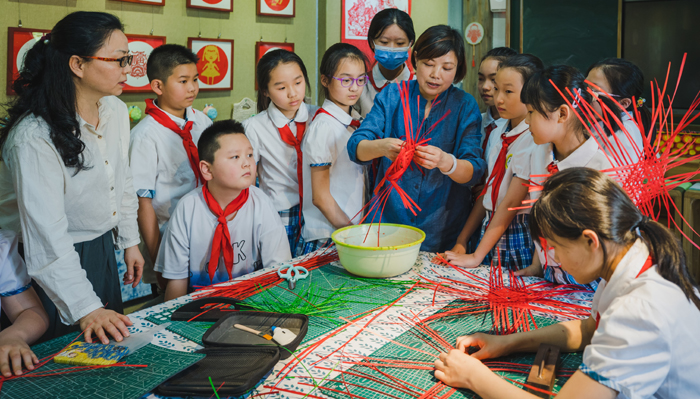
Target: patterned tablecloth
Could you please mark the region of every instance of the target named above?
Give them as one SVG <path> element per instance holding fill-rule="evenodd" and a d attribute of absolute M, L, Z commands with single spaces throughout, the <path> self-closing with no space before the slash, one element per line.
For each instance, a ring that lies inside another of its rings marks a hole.
<path fill-rule="evenodd" d="M 395 339 L 408 329 L 399 322 L 399 317 L 419 314 L 423 317 L 430 316 L 454 300 L 454 296 L 436 293 L 432 290 L 413 290 L 374 320 L 370 325 L 344 348 L 344 355 L 351 354 L 369 356 L 387 343 L 387 339 Z M 307 383 L 312 376 L 319 381 L 335 377 L 339 373 L 326 371 L 338 366 L 337 354 L 316 364 L 312 365 L 351 339 L 370 317 L 365 317 L 356 324 L 350 325 L 328 340 L 302 361 L 305 367 L 297 366 L 289 375 L 307 378 Z M 464 276 L 451 268 L 434 264 L 430 261 L 436 254 L 421 252 L 414 266 L 408 273 L 392 278 L 396 280 L 420 280 L 421 276 L 435 281 L 439 276 L 464 280 Z M 192 297 L 188 295 L 129 315 L 134 324 L 129 330 L 133 332 L 146 331 L 155 325 L 145 318 L 191 301 Z M 155 334 L 152 344 L 168 349 L 191 352 L 201 348 L 198 344 L 168 330 L 164 330 Z M 307 392 L 312 391 L 312 387 L 296 384 L 300 379 L 288 378 L 278 382 L 277 372 L 288 362 L 296 360 L 291 356 L 288 360 L 280 361 L 268 378 L 259 388 L 257 393 L 271 392 L 262 386 L 271 386 L 279 383 L 277 387 Z M 589 306 L 593 294 L 576 292 L 563 299 L 568 302 Z M 480 277 L 488 277 L 489 269 L 484 266 L 469 270 Z M 532 312 L 537 315 L 561 321 L 561 316 L 553 315 L 543 308 L 542 312 Z M 268 398 L 302 397 L 294 394 L 277 393 L 262 395 Z M 326 337 L 322 336 L 300 346 L 299 351 Z M 526 276 L 526 282 L 536 282 L 542 279 Z M 262 270 L 239 279 L 247 279 L 266 271 Z M 161 398 L 150 393 L 143 398 Z M 319 390 L 314 390 L 313 395 L 324 396 Z M 332 265 L 342 268 L 338 261 Z"/>

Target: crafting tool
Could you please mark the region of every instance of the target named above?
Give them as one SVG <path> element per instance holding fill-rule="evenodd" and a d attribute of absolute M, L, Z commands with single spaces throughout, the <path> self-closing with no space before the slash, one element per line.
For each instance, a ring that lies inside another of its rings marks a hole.
<path fill-rule="evenodd" d="M 540 390 L 551 392 L 555 382 L 557 370 L 559 366 L 559 362 L 560 348 L 556 346 L 547 344 L 541 344 L 536 355 L 534 362 L 526 382 L 526 384 L 539 389 L 537 390 L 527 388 L 528 391 L 538 397 L 549 399 L 550 395 Z"/>
<path fill-rule="evenodd" d="M 234 327 L 247 332 L 255 334 L 264 338 L 268 340 L 273 340 L 282 346 L 290 344 L 298 336 L 287 329 L 274 326 L 270 327 L 273 333 L 272 337 L 268 334 L 264 334 L 260 331 L 238 324 L 234 324 Z"/>
<path fill-rule="evenodd" d="M 282 267 L 277 270 L 278 277 L 288 280 L 288 285 L 290 290 L 294 290 L 296 285 L 296 281 L 303 279 L 307 277 L 309 273 L 307 269 L 302 266 L 298 266 L 290 265 L 291 266 Z"/>
<path fill-rule="evenodd" d="M 274 338 L 268 334 L 264 334 L 260 331 L 244 326 L 240 324 L 234 324 L 234 327 L 243 331 L 245 331 L 259 336 L 264 338 L 268 340 L 272 340 Z"/>
<path fill-rule="evenodd" d="M 110 340 L 110 345 L 114 345 L 128 348 L 128 356 L 148 344 L 152 341 L 154 335 L 158 332 L 164 329 L 172 323 L 168 322 L 163 324 L 155 326 L 149 330 L 144 332 L 132 333 L 129 337 L 125 337 L 121 342 L 117 342 L 113 340 Z"/>

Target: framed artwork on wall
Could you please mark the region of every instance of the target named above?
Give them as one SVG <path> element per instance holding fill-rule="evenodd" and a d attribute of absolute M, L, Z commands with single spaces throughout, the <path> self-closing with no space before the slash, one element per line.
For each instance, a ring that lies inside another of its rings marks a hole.
<path fill-rule="evenodd" d="M 187 0 L 187 7 L 190 8 L 209 10 L 218 11 L 229 12 L 233 12 L 233 0 Z"/>
<path fill-rule="evenodd" d="M 258 90 L 257 79 L 257 65 L 262 56 L 268 52 L 272 50 L 279 49 L 283 49 L 294 53 L 294 43 L 290 43 L 286 42 L 282 43 L 276 42 L 256 42 L 255 53 L 255 68 L 256 72 L 255 77 L 255 90 Z"/>
<path fill-rule="evenodd" d="M 115 0 L 118 1 L 134 3 L 150 5 L 154 5 L 163 6 L 165 5 L 165 0 Z"/>
<path fill-rule="evenodd" d="M 199 83 L 200 91 L 208 91 L 233 90 L 233 61 L 234 41 L 226 39 L 214 39 L 190 37 L 188 40 L 188 46 L 199 58 L 197 65 L 199 76 Z"/>
<path fill-rule="evenodd" d="M 360 49 L 368 58 L 370 62 L 370 66 L 374 64 L 374 56 L 367 42 L 367 34 L 372 18 L 380 11 L 387 8 L 397 8 L 411 15 L 411 0 L 342 0 L 341 11 L 341 42 L 354 45 Z"/>
<path fill-rule="evenodd" d="M 127 34 L 130 52 L 133 56 L 131 73 L 127 77 L 126 85 L 123 90 L 124 93 L 146 93 L 151 92 L 149 81 L 146 72 L 147 61 L 150 54 L 154 49 L 166 43 L 166 37 L 162 36 L 138 35 Z"/>
<path fill-rule="evenodd" d="M 295 6 L 296 0 L 256 0 L 257 4 L 256 9 L 257 15 L 265 16 L 286 17 L 295 17 Z"/>
<path fill-rule="evenodd" d="M 7 63 L 6 88 L 7 95 L 15 95 L 12 86 L 15 79 L 19 78 L 19 72 L 23 65 L 24 57 L 29 49 L 45 34 L 50 32 L 50 30 L 42 29 L 18 28 L 8 27 Z"/>

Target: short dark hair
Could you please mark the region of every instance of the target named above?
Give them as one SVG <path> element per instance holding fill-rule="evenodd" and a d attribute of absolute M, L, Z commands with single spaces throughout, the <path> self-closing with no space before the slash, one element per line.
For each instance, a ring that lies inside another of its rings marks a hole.
<path fill-rule="evenodd" d="M 366 70 L 367 64 L 367 59 L 364 53 L 355 46 L 347 43 L 336 43 L 327 49 L 323 56 L 319 70 L 321 76 L 332 77 L 336 72 L 343 59 L 350 58 L 361 62 Z M 323 86 L 325 98 L 328 98 L 328 87 Z"/>
<path fill-rule="evenodd" d="M 218 140 L 221 136 L 229 134 L 245 134 L 244 128 L 242 124 L 236 120 L 230 119 L 226 120 L 217 121 L 203 131 L 197 143 L 199 159 L 210 163 L 214 163 L 215 153 L 221 147 Z"/>
<path fill-rule="evenodd" d="M 499 69 L 508 68 L 513 68 L 522 76 L 523 84 L 527 82 L 529 78 L 537 72 L 543 70 L 544 68 L 543 62 L 537 57 L 531 54 L 519 54 L 509 57 L 500 64 Z"/>
<path fill-rule="evenodd" d="M 256 69 L 256 74 L 258 90 L 257 97 L 257 112 L 259 113 L 267 109 L 271 101 L 268 91 L 268 87 L 270 80 L 270 76 L 273 70 L 281 64 L 296 63 L 301 70 L 307 87 L 310 91 L 310 84 L 306 68 L 301 58 L 296 53 L 281 49 L 275 49 L 264 54 L 258 62 Z"/>
<path fill-rule="evenodd" d="M 466 74 L 467 69 L 465 53 L 464 39 L 459 31 L 446 25 L 437 25 L 429 28 L 420 36 L 414 45 L 411 60 L 413 67 L 416 68 L 417 60 L 428 60 L 438 58 L 443 56 L 453 50 L 458 61 L 454 83 L 461 81 Z"/>
<path fill-rule="evenodd" d="M 150 82 L 156 79 L 166 82 L 177 66 L 187 64 L 195 64 L 200 60 L 191 50 L 183 46 L 175 44 L 164 44 L 154 49 L 149 56 L 147 63 L 147 75 Z"/>
<path fill-rule="evenodd" d="M 497 60 L 499 63 L 499 65 L 508 58 L 512 56 L 519 54 L 517 51 L 511 48 L 507 47 L 497 47 L 488 51 L 482 58 L 480 62 L 483 63 L 486 59 L 491 58 Z"/>
<path fill-rule="evenodd" d="M 367 34 L 367 40 L 370 48 L 374 50 L 374 41 L 383 33 L 385 29 L 392 25 L 396 24 L 400 29 L 404 31 L 411 43 L 415 42 L 415 32 L 413 22 L 410 16 L 404 11 L 394 8 L 389 8 L 378 12 L 373 18 L 370 24 Z"/>

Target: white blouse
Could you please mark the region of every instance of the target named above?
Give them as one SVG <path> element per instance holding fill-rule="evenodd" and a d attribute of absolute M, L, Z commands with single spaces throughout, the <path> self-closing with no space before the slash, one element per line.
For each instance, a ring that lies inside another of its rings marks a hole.
<path fill-rule="evenodd" d="M 72 324 L 103 305 L 93 290 L 73 244 L 92 240 L 113 229 L 116 249 L 122 249 L 137 245 L 140 241 L 136 217 L 138 204 L 129 167 L 128 151 L 130 134 L 127 106 L 116 97 L 110 96 L 99 100 L 99 125 L 95 127 L 76 115 L 80 126 L 81 140 L 85 143 L 84 162 L 90 168 L 77 173 L 75 168 L 65 166 L 49 135 L 49 127 L 42 119 L 32 115 L 25 116 L 11 131 L 4 146 L 0 166 L 0 228 L 21 232 L 28 274 L 37 281 L 57 307 L 65 324 Z"/>

